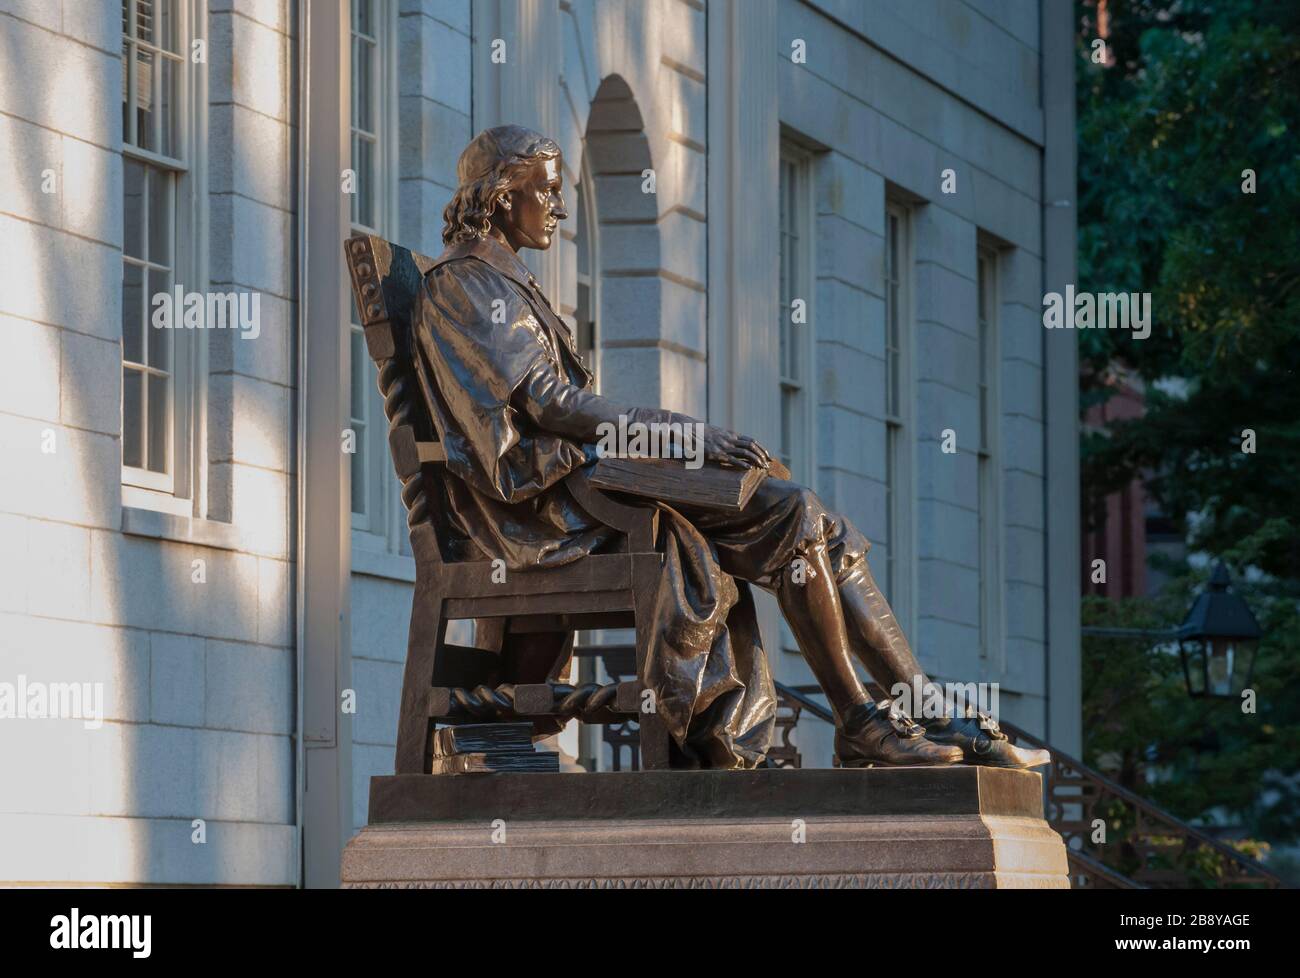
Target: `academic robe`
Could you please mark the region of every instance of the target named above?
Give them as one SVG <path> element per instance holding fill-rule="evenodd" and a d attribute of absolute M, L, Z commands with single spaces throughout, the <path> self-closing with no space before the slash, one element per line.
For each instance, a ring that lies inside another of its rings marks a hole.
<path fill-rule="evenodd" d="M 695 419 L 661 409 L 628 407 L 591 392 L 591 376 L 574 347 L 573 338 L 522 261 L 506 246 L 486 236 L 448 247 L 425 276 L 412 311 L 413 359 L 417 382 L 447 456 L 446 500 L 452 533 L 463 558 L 503 559 L 511 572 L 561 565 L 615 547 L 620 534 L 584 512 L 569 492 L 565 480 L 586 477 L 601 422 L 685 423 Z M 664 554 L 655 642 L 639 679 L 655 692 L 657 710 L 676 744 L 681 766 L 750 769 L 763 761 L 775 725 L 776 699 L 748 585 L 721 570 L 714 543 L 685 515 L 664 504 L 644 501 L 661 509 L 656 547 Z"/>

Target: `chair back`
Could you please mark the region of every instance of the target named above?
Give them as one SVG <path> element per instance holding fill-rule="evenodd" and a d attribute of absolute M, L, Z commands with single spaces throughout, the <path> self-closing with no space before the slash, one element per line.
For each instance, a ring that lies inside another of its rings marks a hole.
<path fill-rule="evenodd" d="M 354 297 L 370 356 L 378 368 L 378 382 L 389 427 L 388 440 L 391 456 L 402 487 L 401 498 L 408 511 L 408 526 L 418 558 L 425 549 L 431 559 L 441 559 L 446 549 L 445 498 L 442 483 L 442 468 L 445 458 L 434 427 L 419 392 L 413 357 L 414 344 L 411 317 L 423 277 L 436 261 L 372 234 L 355 234 L 346 241 L 344 247 Z M 437 547 L 416 547 L 427 526 L 432 530 Z"/>

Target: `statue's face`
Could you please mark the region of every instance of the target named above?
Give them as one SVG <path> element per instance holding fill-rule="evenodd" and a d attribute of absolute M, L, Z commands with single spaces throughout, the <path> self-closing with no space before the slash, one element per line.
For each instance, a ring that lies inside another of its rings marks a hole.
<path fill-rule="evenodd" d="M 542 250 L 548 249 L 558 228 L 558 222 L 568 217 L 562 195 L 562 177 L 560 159 L 556 158 L 540 161 L 530 165 L 516 182 L 516 186 L 502 198 L 493 216 L 494 223 L 512 249 L 530 248 Z"/>

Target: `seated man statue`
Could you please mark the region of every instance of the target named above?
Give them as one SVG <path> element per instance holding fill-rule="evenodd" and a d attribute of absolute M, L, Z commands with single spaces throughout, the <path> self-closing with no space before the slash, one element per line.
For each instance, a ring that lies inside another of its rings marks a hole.
<path fill-rule="evenodd" d="M 591 392 L 591 377 L 574 347 L 572 336 L 517 253 L 522 248 L 547 249 L 564 217 L 560 147 L 552 140 L 520 126 L 501 126 L 480 132 L 458 159 L 458 188 L 445 211 L 444 252 L 425 276 L 412 312 L 414 370 L 447 456 L 446 509 L 452 535 L 477 559 L 503 559 L 510 572 L 557 565 L 618 546 L 616 533 L 578 507 L 565 482 L 589 474 L 602 425 L 637 424 L 700 425 L 694 419 L 665 410 L 629 407 Z M 966 707 L 917 723 L 895 702 L 874 703 L 854 669 L 855 656 L 882 687 L 931 688 L 865 560 L 869 543 L 847 519 L 828 510 L 812 490 L 768 476 L 739 513 L 682 510 L 650 499 L 639 502 L 659 509 L 657 549 L 664 554 L 653 649 L 638 678 L 655 693 L 656 709 L 672 738 L 673 766 L 743 768 L 761 764 L 773 730 L 776 704 L 748 582 L 772 591 L 836 717 L 835 749 L 842 766 L 976 764 L 1023 768 L 1048 762 L 1047 752 L 1017 749 L 988 716 Z M 770 454 L 753 439 L 701 424 L 703 455 L 708 465 L 769 466 Z"/>

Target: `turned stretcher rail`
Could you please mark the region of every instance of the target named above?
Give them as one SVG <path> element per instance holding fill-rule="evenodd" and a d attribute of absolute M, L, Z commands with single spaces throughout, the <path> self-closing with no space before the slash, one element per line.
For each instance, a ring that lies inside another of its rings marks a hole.
<path fill-rule="evenodd" d="M 638 713 L 639 685 L 632 681 L 608 684 L 588 683 L 577 686 L 561 683 L 523 684 L 503 684 L 494 688 L 483 685 L 472 688 L 448 687 L 432 687 L 429 694 L 428 716 L 441 722 L 492 722 L 538 717 L 577 718 L 587 723 L 619 723 Z"/>

